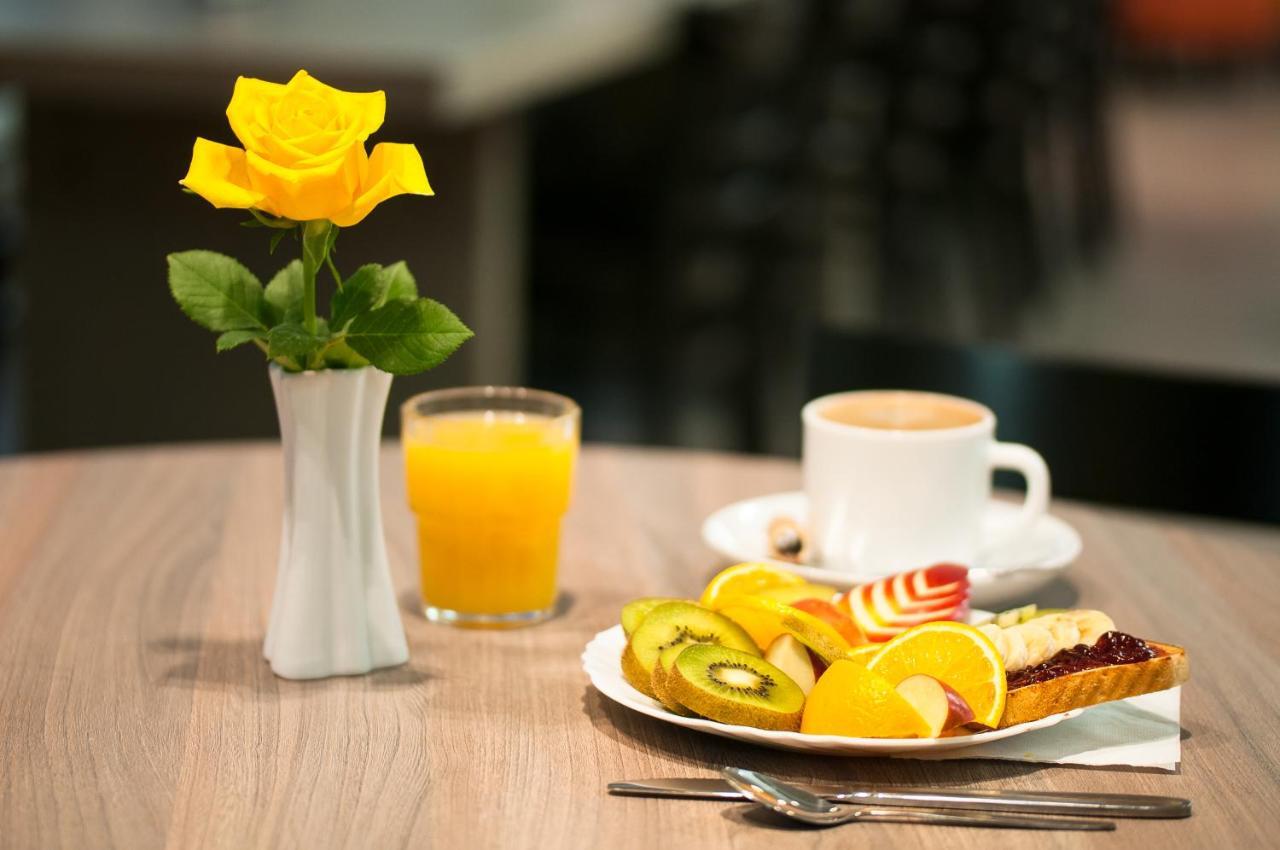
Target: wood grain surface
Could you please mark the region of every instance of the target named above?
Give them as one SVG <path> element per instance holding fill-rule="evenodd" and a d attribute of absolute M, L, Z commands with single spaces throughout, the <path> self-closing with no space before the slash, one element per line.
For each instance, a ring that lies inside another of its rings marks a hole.
<path fill-rule="evenodd" d="M 1126 630 L 1188 647 L 1194 674 L 1183 695 L 1184 757 L 1180 773 L 1052 767 L 990 761 L 842 760 L 776 752 L 679 729 L 618 707 L 591 690 L 577 660 L 589 636 L 615 622 L 618 608 L 632 596 L 696 593 L 718 562 L 698 539 L 701 520 L 722 503 L 798 485 L 794 462 L 704 454 L 591 447 L 585 450 L 562 551 L 563 614 L 547 624 L 514 632 L 465 632 L 429 624 L 417 613 L 414 538 L 396 446 L 385 447 L 383 477 L 386 530 L 412 653 L 408 666 L 368 676 L 301 683 L 275 679 L 259 654 L 274 577 L 281 507 L 280 454 L 275 445 L 243 444 L 38 456 L 0 461 L 0 848 L 594 848 L 810 848 L 868 846 L 1225 848 L 1273 846 L 1280 817 L 1280 546 L 1280 531 L 1056 504 L 1055 511 L 1083 533 L 1085 552 L 1068 576 L 1040 595 L 1041 602 L 1105 608 Z M 794 828 L 743 804 L 609 797 L 603 785 L 614 779 L 711 774 L 728 763 L 809 779 L 1155 793 L 1193 798 L 1195 814 L 1189 821 L 1122 822 L 1116 833 L 1082 835 L 871 825 L 816 831 Z"/>

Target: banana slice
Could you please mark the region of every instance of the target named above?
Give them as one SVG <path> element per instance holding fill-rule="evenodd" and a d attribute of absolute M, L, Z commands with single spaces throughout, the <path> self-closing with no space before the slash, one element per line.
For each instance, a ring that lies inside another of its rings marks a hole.
<path fill-rule="evenodd" d="M 1112 619 L 1101 611 L 1080 609 L 1043 615 L 1021 624 L 1002 628 L 995 623 L 987 623 L 977 628 L 992 641 L 1003 660 L 1006 673 L 1037 665 L 1047 660 L 1059 651 L 1081 644 L 1093 645 L 1102 634 L 1115 628 Z"/>
<path fill-rule="evenodd" d="M 1054 652 L 1073 647 L 1081 642 L 1081 631 L 1075 620 L 1065 614 L 1052 614 L 1030 621 L 1044 626 L 1052 635 L 1055 648 Z"/>
<path fill-rule="evenodd" d="M 1105 613 L 1095 610 L 1082 609 L 1071 611 L 1064 615 L 1074 620 L 1080 632 L 1079 642 L 1092 646 L 1098 641 L 1102 634 L 1115 629 L 1114 621 Z"/>
<path fill-rule="evenodd" d="M 1007 658 L 1007 648 L 1003 629 L 994 623 L 988 623 L 977 627 L 979 631 L 989 638 L 996 648 L 1001 657 L 1002 661 Z"/>
<path fill-rule="evenodd" d="M 1026 649 L 1025 666 L 1032 667 L 1037 665 L 1051 657 L 1057 650 L 1056 643 L 1050 631 L 1039 623 L 1033 621 L 1014 627 L 1008 631 L 1017 632 L 1024 642 Z"/>
<path fill-rule="evenodd" d="M 1028 659 L 1027 647 L 1018 626 L 1002 630 L 1001 643 L 997 646 L 1002 648 L 1002 655 L 1006 672 L 1013 672 L 1028 667 Z"/>

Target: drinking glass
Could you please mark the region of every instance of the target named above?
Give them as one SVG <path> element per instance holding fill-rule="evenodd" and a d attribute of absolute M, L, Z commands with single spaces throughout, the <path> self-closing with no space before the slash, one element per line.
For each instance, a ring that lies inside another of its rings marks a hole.
<path fill-rule="evenodd" d="M 562 519 L 568 507 L 579 440 L 580 409 L 571 399 L 550 392 L 518 387 L 483 386 L 448 389 L 415 395 L 402 406 L 402 433 L 409 504 L 417 519 L 422 596 L 427 619 L 462 626 L 499 628 L 537 623 L 553 614 L 557 590 L 557 562 Z"/>

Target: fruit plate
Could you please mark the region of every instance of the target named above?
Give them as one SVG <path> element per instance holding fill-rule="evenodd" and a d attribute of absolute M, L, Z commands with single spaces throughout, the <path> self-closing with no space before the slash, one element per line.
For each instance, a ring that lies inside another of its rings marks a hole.
<path fill-rule="evenodd" d="M 859 738 L 765 730 L 745 726 L 725 724 L 701 718 L 687 718 L 670 713 L 660 703 L 645 696 L 630 686 L 622 676 L 620 658 L 627 640 L 620 624 L 597 634 L 586 647 L 581 657 L 584 669 L 596 689 L 615 702 L 653 718 L 687 728 L 776 749 L 848 757 L 931 753 L 966 748 L 1052 726 L 1081 713 L 1082 708 L 1008 728 L 969 735 L 934 739 Z"/>
<path fill-rule="evenodd" d="M 1082 549 L 1082 542 L 1077 530 L 1059 518 L 1047 513 L 1038 519 L 1027 538 L 984 555 L 969 571 L 972 604 L 1003 608 L 1015 601 L 1028 601 L 1031 594 L 1057 577 L 1078 557 Z M 703 542 L 721 555 L 734 561 L 768 561 L 766 529 L 777 516 L 789 516 L 803 523 L 807 515 L 807 499 L 802 491 L 771 494 L 730 504 L 711 514 L 702 525 Z M 811 565 L 799 565 L 777 561 L 782 566 L 813 582 L 845 589 L 861 581 L 856 576 Z M 984 525 L 995 530 L 1013 521 L 1020 508 L 1016 505 L 992 498 L 988 503 L 983 519 Z M 924 565 L 906 565 L 905 570 Z"/>

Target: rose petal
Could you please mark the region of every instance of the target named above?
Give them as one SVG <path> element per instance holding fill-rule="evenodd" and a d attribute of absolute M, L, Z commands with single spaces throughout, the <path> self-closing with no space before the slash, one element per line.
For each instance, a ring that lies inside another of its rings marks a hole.
<path fill-rule="evenodd" d="M 403 194 L 433 195 L 420 155 L 413 144 L 380 143 L 374 149 L 368 160 L 367 176 L 359 195 L 348 209 L 329 218 L 340 227 L 348 227 L 358 223 L 378 204 L 392 197 Z"/>
<path fill-rule="evenodd" d="M 234 133 L 246 150 L 255 150 L 259 142 L 260 134 L 269 126 L 271 107 L 283 96 L 286 86 L 250 77 L 239 77 L 236 82 L 231 100 L 226 111 L 227 118 Z"/>
<path fill-rule="evenodd" d="M 252 189 L 247 171 L 245 151 L 197 137 L 188 174 L 179 182 L 218 208 L 258 208 L 271 211 L 262 193 Z"/>
<path fill-rule="evenodd" d="M 368 168 L 368 161 L 362 145 L 357 144 L 348 148 L 344 155 L 320 166 L 308 168 L 278 165 L 250 151 L 245 155 L 249 182 L 253 189 L 271 200 L 280 215 L 299 221 L 330 219 L 350 206 L 363 184 L 362 179 Z"/>
<path fill-rule="evenodd" d="M 346 143 L 342 130 L 318 130 L 309 134 L 297 136 L 289 140 L 290 145 L 303 153 L 305 157 L 319 157 L 329 153 Z"/>
<path fill-rule="evenodd" d="M 299 93 L 320 98 L 332 105 L 335 112 L 346 119 L 345 126 L 355 131 L 354 138 L 363 142 L 382 125 L 385 118 L 385 95 L 384 91 L 364 92 L 346 92 L 327 85 L 312 77 L 305 71 L 299 71 L 287 86 L 297 88 Z"/>

